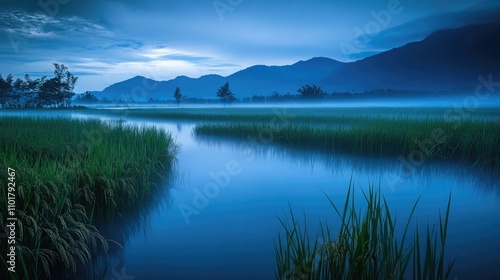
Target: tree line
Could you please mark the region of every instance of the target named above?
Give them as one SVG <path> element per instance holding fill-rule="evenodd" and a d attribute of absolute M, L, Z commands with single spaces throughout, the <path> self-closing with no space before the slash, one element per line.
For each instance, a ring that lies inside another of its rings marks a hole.
<path fill-rule="evenodd" d="M 73 91 L 78 78 L 73 75 L 64 64 L 54 63 L 54 77 L 50 78 L 44 77 L 36 79 L 31 79 L 29 75 L 25 75 L 24 80 L 19 78 L 15 80 L 11 74 L 4 79 L 0 73 L 0 104 L 2 108 L 37 108 L 60 107 L 69 107 L 71 103 L 71 99 L 75 94 Z"/>
<path fill-rule="evenodd" d="M 302 98 L 307 99 L 317 99 L 322 98 L 327 94 L 319 86 L 315 85 L 305 85 L 297 90 Z M 225 105 L 230 104 L 238 100 L 230 89 L 228 81 L 224 85 L 219 88 L 216 94 L 222 104 L 223 103 Z M 175 91 L 173 96 L 176 104 L 179 105 L 182 100 L 186 99 L 186 96 L 182 95 L 181 91 L 178 86 Z M 274 92 L 271 98 L 267 98 L 269 100 L 277 100 L 281 99 L 279 93 Z M 243 101 L 265 101 L 266 97 L 263 97 L 261 100 L 257 95 L 255 99 L 243 99 Z M 287 94 L 283 99 L 290 99 L 291 95 Z"/>
<path fill-rule="evenodd" d="M 254 95 L 250 97 L 245 97 L 240 99 L 236 98 L 230 89 L 228 83 L 227 83 L 218 89 L 216 95 L 221 103 L 228 104 L 238 101 L 245 103 L 282 102 L 294 102 L 323 101 L 363 99 L 384 98 L 401 98 L 421 96 L 431 96 L 435 93 L 427 91 L 396 89 L 383 89 L 365 90 L 362 92 L 348 92 L 350 91 L 326 93 L 319 85 L 305 85 L 296 90 L 298 94 L 293 94 L 289 92 L 282 94 L 276 91 L 267 96 L 261 95 Z M 176 88 L 174 96 L 175 102 L 177 105 L 182 101 L 197 103 L 212 103 L 217 101 L 215 99 L 197 98 L 188 98 L 182 95 L 179 88 Z M 160 102 L 157 100 L 150 100 L 155 101 Z"/>
<path fill-rule="evenodd" d="M 225 105 L 230 104 L 237 100 L 237 99 L 234 95 L 230 89 L 229 84 L 227 81 L 224 85 L 219 88 L 216 94 L 220 101 L 222 103 Z M 179 105 L 182 100 L 186 99 L 186 96 L 182 95 L 182 94 L 179 87 L 177 87 L 175 91 L 173 96 L 176 104 Z"/>

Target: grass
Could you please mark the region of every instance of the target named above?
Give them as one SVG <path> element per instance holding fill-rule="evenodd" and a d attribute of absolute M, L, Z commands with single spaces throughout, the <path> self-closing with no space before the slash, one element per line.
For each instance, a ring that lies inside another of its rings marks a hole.
<path fill-rule="evenodd" d="M 417 162 L 432 160 L 451 160 L 461 162 L 490 171 L 496 172 L 500 171 L 500 114 L 497 108 L 479 108 L 472 111 L 443 108 L 396 108 L 392 107 L 350 108 L 288 108 L 284 109 L 262 108 L 194 108 L 110 110 L 106 114 L 152 119 L 197 121 L 194 131 L 197 136 L 219 136 L 245 140 L 252 138 L 259 142 L 281 144 L 294 147 L 374 157 L 387 156 L 401 156 L 408 161 L 410 157 Z"/>
<path fill-rule="evenodd" d="M 107 250 L 108 242 L 99 232 L 94 225 L 97 221 L 113 221 L 146 204 L 153 190 L 157 188 L 156 184 L 172 165 L 177 148 L 171 136 L 163 131 L 150 128 L 127 127 L 119 123 L 108 123 L 98 120 L 77 120 L 49 118 L 26 118 L 4 117 L 0 119 L 0 183 L 7 184 L 7 167 L 16 169 L 16 203 L 18 223 L 17 240 L 17 259 L 16 274 L 2 272 L 2 279 L 49 279 L 60 272 L 68 278 L 73 278 L 77 275 L 85 275 L 84 267 L 91 263 L 93 254 L 98 251 Z M 0 227 L 5 228 L 7 208 L 7 191 L 3 190 L 0 195 Z M 5 254 L 1 254 L 2 271 L 6 271 Z M 6 242 L 2 242 L 0 248 L 1 252 L 7 252 Z"/>
<path fill-rule="evenodd" d="M 225 107 L 223 108 L 182 108 L 160 109 L 138 109 L 116 110 L 86 110 L 86 113 L 102 113 L 120 116 L 160 119 L 166 120 L 205 121 L 246 122 L 264 122 L 268 123 L 274 118 L 278 116 L 288 118 L 290 122 L 314 124 L 323 123 L 338 123 L 345 119 L 347 124 L 357 120 L 362 121 L 366 119 L 380 118 L 387 119 L 397 118 L 438 119 L 447 119 L 451 121 L 472 119 L 470 118 L 498 121 L 500 120 L 500 115 L 497 108 L 481 108 L 471 112 L 462 112 L 460 113 L 448 108 L 425 108 L 417 107 L 413 108 L 379 107 L 354 107 L 350 108 L 314 107 L 307 108 L 293 107 L 289 108 L 253 107 Z"/>
<path fill-rule="evenodd" d="M 245 140 L 252 138 L 263 143 L 268 142 L 301 148 L 311 148 L 317 150 L 375 157 L 386 156 L 401 156 L 407 159 L 411 156 L 416 162 L 423 161 L 441 159 L 455 160 L 479 166 L 485 169 L 496 171 L 500 171 L 500 126 L 497 122 L 485 121 L 475 121 L 469 120 L 460 122 L 458 126 L 442 120 L 397 118 L 389 119 L 359 119 L 355 117 L 352 122 L 342 120 L 338 123 L 333 123 L 329 126 L 324 126 L 293 124 L 288 124 L 281 126 L 272 126 L 264 124 L 248 123 L 221 123 L 201 124 L 195 127 L 194 131 L 197 136 L 219 136 L 235 138 Z"/>
<path fill-rule="evenodd" d="M 371 185 L 367 194 L 363 192 L 367 206 L 363 213 L 359 213 L 354 204 L 354 191 L 351 183 L 342 211 L 327 197 L 335 213 L 340 219 L 340 230 L 332 240 L 332 233 L 328 224 L 321 224 L 320 230 L 315 239 L 311 239 L 308 233 L 306 222 L 302 228 L 300 222 L 290 209 L 291 221 L 279 218 L 284 230 L 284 236 L 280 233 L 275 244 L 276 260 L 277 267 L 276 274 L 276 279 L 405 279 L 410 262 L 413 257 L 413 279 L 448 279 L 455 261 L 444 264 L 447 228 L 451 199 L 450 195 L 444 220 L 440 216 L 439 233 L 439 239 L 436 231 L 427 229 L 425 248 L 420 247 L 420 238 L 417 227 L 413 244 L 407 244 L 408 229 L 413 215 L 420 198 L 416 201 L 406 222 L 401 236 L 396 235 L 397 221 L 392 216 L 385 198 L 380 193 L 380 189 L 376 190 Z"/>

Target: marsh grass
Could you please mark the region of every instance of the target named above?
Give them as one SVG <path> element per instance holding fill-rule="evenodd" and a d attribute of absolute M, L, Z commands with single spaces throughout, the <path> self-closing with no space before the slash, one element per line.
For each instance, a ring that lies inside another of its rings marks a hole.
<path fill-rule="evenodd" d="M 144 205 L 156 184 L 173 162 L 177 148 L 171 136 L 163 131 L 149 128 L 127 127 L 119 123 L 113 124 L 105 123 L 99 120 L 77 120 L 49 118 L 26 118 L 4 117 L 0 119 L 0 169 L 5 171 L 0 173 L 2 185 L 6 182 L 6 170 L 10 167 L 16 169 L 16 204 L 18 221 L 17 260 L 16 274 L 2 272 L 4 279 L 48 279 L 56 273 L 73 279 L 77 274 L 85 279 L 86 268 L 92 261 L 93 255 L 98 251 L 108 251 L 108 241 L 99 232 L 94 225 L 97 221 L 112 221 Z M 6 191 L 2 190 L 0 197 L 0 227 L 5 228 L 7 202 Z M 6 245 L 3 241 L 0 246 L 1 252 L 7 252 Z M 6 263 L 2 253 L 2 271 L 6 271 Z"/>
<path fill-rule="evenodd" d="M 250 137 L 260 142 L 269 142 L 301 148 L 310 148 L 323 151 L 328 151 L 367 156 L 401 156 L 407 159 L 412 155 L 417 161 L 438 160 L 442 159 L 460 161 L 484 169 L 496 172 L 500 170 L 500 124 L 500 114 L 496 108 L 479 108 L 470 113 L 460 115 L 454 110 L 447 108 L 319 108 L 203 108 L 157 109 L 136 109 L 123 112 L 110 110 L 106 113 L 111 115 L 124 114 L 131 117 L 173 120 L 196 121 L 195 134 L 199 136 L 220 136 L 246 140 Z"/>
<path fill-rule="evenodd" d="M 336 108 L 321 107 L 312 108 L 195 108 L 108 110 L 106 114 L 132 117 L 170 120 L 197 121 L 194 133 L 200 136 L 220 136 L 246 140 L 250 138 L 266 143 L 271 133 L 271 142 L 301 148 L 329 151 L 366 156 L 401 156 L 407 159 L 412 156 L 416 161 L 438 160 L 442 159 L 460 161 L 479 168 L 495 172 L 500 171 L 500 114 L 497 108 L 477 108 L 470 112 L 447 108 L 406 108 L 384 107 Z M 265 137 L 265 141 L 259 139 Z"/>
<path fill-rule="evenodd" d="M 356 119 L 348 126 L 331 127 L 325 126 L 290 124 L 279 127 L 273 127 L 263 124 L 221 123 L 201 124 L 196 126 L 194 131 L 197 136 L 209 135 L 235 138 L 245 140 L 263 138 L 265 141 L 294 147 L 344 153 L 349 154 L 378 157 L 385 156 L 401 156 L 405 158 L 412 156 L 418 161 L 437 160 L 452 160 L 464 162 L 484 169 L 496 171 L 500 171 L 500 149 L 498 145 L 500 141 L 500 126 L 497 122 L 483 121 L 463 121 L 456 125 L 443 120 L 398 118 L 396 119 Z"/>
<path fill-rule="evenodd" d="M 444 258 L 448 219 L 451 200 L 451 194 L 444 220 L 440 219 L 440 227 L 439 239 L 436 231 L 427 229 L 426 248 L 420 248 L 418 228 L 415 233 L 414 243 L 407 244 L 408 229 L 420 197 L 416 201 L 406 222 L 401 235 L 397 236 L 397 221 L 391 214 L 388 204 L 380 191 L 371 186 L 367 193 L 363 192 L 366 208 L 362 213 L 354 207 L 354 188 L 350 185 L 342 211 L 327 197 L 335 213 L 340 219 L 340 228 L 334 239 L 328 223 L 321 224 L 319 233 L 313 239 L 309 235 L 305 218 L 303 227 L 290 209 L 290 219 L 278 218 L 284 229 L 284 234 L 279 233 L 277 242 L 275 242 L 276 274 L 276 279 L 404 279 L 411 259 L 413 256 L 413 279 L 448 279 L 453 265 L 454 261 L 444 265 Z"/>
<path fill-rule="evenodd" d="M 418 227 L 416 228 L 414 241 L 413 260 L 413 279 L 449 279 L 450 273 L 456 259 L 456 257 L 452 260 L 449 261 L 447 267 L 444 266 L 445 258 L 445 247 L 448 228 L 448 223 L 451 200 L 451 195 L 450 195 L 444 220 L 444 222 L 440 214 L 439 230 L 439 234 L 434 226 L 431 228 L 427 227 L 426 231 L 424 248 L 420 245 L 420 237 Z"/>
<path fill-rule="evenodd" d="M 306 123 L 310 124 L 327 123 L 340 123 L 343 121 L 351 123 L 358 120 L 363 121 L 367 119 L 392 119 L 399 118 L 422 119 L 447 119 L 451 121 L 458 121 L 474 119 L 496 121 L 500 121 L 500 115 L 497 108 L 478 108 L 472 112 L 465 112 L 461 114 L 451 108 L 413 107 L 402 108 L 394 107 L 284 107 L 235 107 L 213 108 L 194 108 L 148 109 L 106 110 L 85 110 L 86 113 L 105 113 L 110 115 L 168 120 L 202 121 L 251 122 L 265 122 L 269 123 L 274 117 L 286 118 L 290 121 L 296 123 Z"/>

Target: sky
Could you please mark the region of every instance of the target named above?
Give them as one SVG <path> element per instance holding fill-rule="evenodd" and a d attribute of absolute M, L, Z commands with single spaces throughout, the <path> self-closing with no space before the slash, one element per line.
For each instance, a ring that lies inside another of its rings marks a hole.
<path fill-rule="evenodd" d="M 332 0 L 326 1 L 306 0 L 163 0 L 41 0 L 37 1 L 1 0 L 0 8 L 0 74 L 21 77 L 28 73 L 31 77 L 53 76 L 53 63 L 65 64 L 73 74 L 79 78 L 74 92 L 99 91 L 110 85 L 139 75 L 158 80 L 168 80 L 183 75 L 195 78 L 207 74 L 229 75 L 252 65 L 286 65 L 316 57 L 327 57 L 345 62 L 354 61 L 415 41 L 422 40 L 432 32 L 446 28 L 456 28 L 466 25 L 490 20 L 500 12 L 500 1 L 494 0 Z"/>

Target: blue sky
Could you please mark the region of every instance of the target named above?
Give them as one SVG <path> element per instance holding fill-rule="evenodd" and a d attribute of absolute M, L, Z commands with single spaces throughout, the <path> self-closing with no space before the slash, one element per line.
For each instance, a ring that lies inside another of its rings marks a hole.
<path fill-rule="evenodd" d="M 467 24 L 485 21 L 494 17 L 500 9 L 500 4 L 493 0 L 454 1 L 450 0 L 396 0 L 318 1 L 280 0 L 276 1 L 242 0 L 165 0 L 124 1 L 112 0 L 47 0 L 33 1 L 3 0 L 0 4 L 0 73 L 4 76 L 10 73 L 19 78 L 27 73 L 34 77 L 45 75 L 51 76 L 53 69 L 52 63 L 64 63 L 79 79 L 75 91 L 100 90 L 114 83 L 139 75 L 159 80 L 168 80 L 180 75 L 195 77 L 207 74 L 227 75 L 256 64 L 275 65 L 285 65 L 319 56 L 329 57 L 341 61 L 352 61 L 414 41 L 422 39 L 433 31 L 445 28 L 456 28 Z"/>

